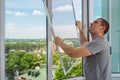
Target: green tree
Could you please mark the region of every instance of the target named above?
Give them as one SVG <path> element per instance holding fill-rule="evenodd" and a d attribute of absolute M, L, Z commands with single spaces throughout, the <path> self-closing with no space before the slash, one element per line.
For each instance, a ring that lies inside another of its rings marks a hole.
<path fill-rule="evenodd" d="M 37 54 L 31 53 L 31 54 L 24 51 L 14 51 L 12 52 L 8 55 L 6 57 L 6 74 L 9 79 L 10 80 L 14 80 L 14 74 L 16 70 L 23 73 L 27 70 L 29 69 L 33 69 L 37 66 L 40 66 L 40 58 L 35 55 Z"/>
<path fill-rule="evenodd" d="M 21 59 L 20 65 L 21 67 L 22 68 L 26 70 L 29 69 L 33 69 L 37 66 L 41 67 L 40 66 L 40 57 L 38 57 L 33 53 L 26 53 L 28 54 L 24 54 L 24 55 Z"/>
<path fill-rule="evenodd" d="M 80 59 L 72 68 L 66 75 L 64 73 L 61 65 L 59 65 L 59 67 L 55 70 L 55 74 L 54 79 L 56 80 L 64 78 L 70 78 L 68 77 L 78 76 L 82 75 L 82 63 Z"/>
<path fill-rule="evenodd" d="M 6 74 L 9 79 L 10 80 L 14 80 L 14 74 L 16 70 L 20 70 L 19 71 L 23 68 L 20 67 L 21 56 L 22 58 L 25 53 L 26 52 L 21 51 L 16 51 L 14 52 L 13 52 L 6 56 Z"/>
<path fill-rule="evenodd" d="M 40 62 L 43 64 L 46 64 L 46 54 L 45 53 L 41 53 L 41 57 L 40 60 L 41 58 Z"/>
<path fill-rule="evenodd" d="M 54 52 L 52 55 L 52 64 L 55 65 L 59 65 L 60 64 L 60 60 L 57 52 Z"/>

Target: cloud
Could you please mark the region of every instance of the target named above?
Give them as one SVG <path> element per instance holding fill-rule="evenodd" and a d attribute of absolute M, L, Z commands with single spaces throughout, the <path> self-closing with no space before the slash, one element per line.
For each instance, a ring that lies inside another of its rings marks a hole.
<path fill-rule="evenodd" d="M 6 35 L 10 36 L 8 35 L 15 35 L 13 34 L 17 32 L 17 30 L 14 23 L 9 23 L 5 25 L 5 31 Z"/>
<path fill-rule="evenodd" d="M 15 11 L 14 14 L 16 16 L 28 16 L 28 14 L 24 12 Z"/>
<path fill-rule="evenodd" d="M 52 10 L 57 11 L 72 11 L 72 6 L 68 4 L 64 6 L 60 6 Z"/>
<path fill-rule="evenodd" d="M 16 11 L 6 11 L 6 15 L 7 14 L 18 16 L 28 16 L 28 14 L 24 12 Z"/>
<path fill-rule="evenodd" d="M 6 14 L 18 16 L 28 16 L 29 14 L 24 12 L 16 11 L 6 11 Z M 40 16 L 44 15 L 44 13 L 40 11 L 36 10 L 35 9 L 32 13 L 32 15 L 35 15 Z"/>
<path fill-rule="evenodd" d="M 44 13 L 40 11 L 36 10 L 35 10 L 31 13 L 34 15 L 39 15 L 37 16 L 41 15 L 40 16 L 44 15 Z"/>
<path fill-rule="evenodd" d="M 17 25 L 13 23 L 7 23 L 5 27 L 5 34 L 6 32 L 5 37 L 8 38 L 23 39 L 35 39 L 42 38 L 46 38 L 46 30 L 45 26 L 38 26 L 24 27 L 24 29 L 22 25 Z M 67 25 L 63 26 L 57 26 L 53 28 L 56 36 L 60 36 L 62 38 L 78 38 L 77 34 L 76 27 L 75 25 Z"/>
<path fill-rule="evenodd" d="M 11 11 L 6 11 L 6 14 L 13 14 L 13 12 Z"/>
<path fill-rule="evenodd" d="M 58 26 L 54 27 L 54 31 L 56 36 L 59 36 L 63 38 L 77 38 L 77 33 L 76 26 L 74 25 L 66 25 L 64 26 Z"/>
<path fill-rule="evenodd" d="M 32 39 L 45 38 L 46 36 L 46 30 L 45 26 L 38 26 L 24 27 L 23 29 L 23 25 L 17 25 L 13 23 L 7 23 L 5 26 L 5 34 L 6 32 L 5 36 L 6 38 L 10 38 L 21 39 Z"/>

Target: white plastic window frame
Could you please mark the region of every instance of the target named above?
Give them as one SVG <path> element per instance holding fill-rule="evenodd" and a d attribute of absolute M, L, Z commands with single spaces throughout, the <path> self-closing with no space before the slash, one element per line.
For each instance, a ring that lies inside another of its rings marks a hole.
<path fill-rule="evenodd" d="M 112 9 L 111 11 L 112 7 L 112 0 L 108 0 L 109 4 L 108 6 L 109 10 L 109 15 L 108 13 L 109 17 L 109 23 L 111 26 L 112 22 Z M 120 73 L 112 73 L 112 78 L 120 78 Z M 111 45 L 111 39 L 112 41 L 111 36 L 111 30 L 112 28 L 110 26 L 109 30 L 110 28 L 109 33 L 109 37 L 110 43 Z"/>
<path fill-rule="evenodd" d="M 90 20 L 91 20 L 93 19 L 89 17 L 94 14 L 92 13 L 93 11 L 92 10 L 94 9 L 90 9 L 94 6 L 92 6 L 93 0 L 89 1 L 90 0 L 82 0 L 82 20 L 84 28 L 85 35 L 88 39 L 89 37 L 89 32 L 88 34 L 87 29 L 89 25 Z M 48 69 L 47 72 L 48 76 L 47 80 L 50 79 L 48 80 L 52 80 L 52 56 L 51 52 L 52 54 L 51 50 L 51 46 L 50 48 L 52 41 L 52 35 L 50 31 L 50 26 L 48 22 L 47 21 L 48 27 L 47 25 L 48 29 L 48 33 L 50 33 L 46 35 L 48 35 L 48 56 L 47 60 L 48 58 L 47 63 L 48 67 L 47 65 Z M 48 1 L 48 10 L 50 14 L 50 18 L 52 18 L 52 14 L 51 16 L 52 12 L 52 6 L 51 8 L 52 3 L 51 2 L 52 0 L 49 1 L 49 0 Z M 84 80 L 84 77 L 82 76 L 78 77 L 77 77 L 65 79 L 66 80 L 74 80 L 72 79 L 79 80 Z M 83 60 L 83 65 L 84 63 L 84 58 Z"/>
<path fill-rule="evenodd" d="M 52 76 L 53 78 L 52 73 L 52 46 L 51 48 L 52 44 L 52 38 L 51 25 L 49 23 L 47 16 L 46 17 L 46 39 L 47 37 L 46 42 L 47 46 L 46 44 L 47 52 L 47 59 L 46 63 L 47 67 L 46 65 L 47 71 L 46 69 L 47 79 L 45 80 L 52 80 Z M 52 0 L 46 0 L 46 4 L 49 14 L 51 20 L 52 22 Z"/>
<path fill-rule="evenodd" d="M 5 17 L 4 12 L 4 0 L 0 0 L 0 80 L 5 80 L 5 54 L 4 56 L 5 51 L 3 50 L 5 50 L 4 45 L 5 34 L 4 33 L 5 31 L 4 18 L 5 20 L 4 15 Z"/>
<path fill-rule="evenodd" d="M 0 0 L 0 80 L 5 80 L 5 1 L 4 0 Z M 51 46 L 50 48 L 52 41 L 52 36 L 50 31 L 50 27 L 48 26 L 50 26 L 46 17 L 46 32 L 47 34 L 46 35 L 47 39 L 46 44 L 47 42 L 46 48 L 47 46 L 47 63 L 46 61 L 47 67 L 46 73 L 47 77 L 46 80 L 52 80 L 52 73 L 51 75 L 52 71 L 52 56 L 50 55 L 51 53 Z M 49 13 L 53 12 L 52 11 L 51 8 L 52 10 L 52 0 L 46 0 L 46 3 L 48 7 L 48 9 L 50 12 Z"/>

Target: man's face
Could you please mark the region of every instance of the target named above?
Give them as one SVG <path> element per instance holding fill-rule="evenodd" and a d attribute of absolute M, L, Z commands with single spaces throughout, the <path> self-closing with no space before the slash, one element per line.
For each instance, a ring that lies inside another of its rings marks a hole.
<path fill-rule="evenodd" d="M 102 27 L 103 28 L 101 25 L 101 21 L 103 20 L 100 19 L 95 20 L 93 23 L 90 24 L 89 29 L 88 29 L 90 33 L 97 34 L 101 33 L 101 30 L 103 33 L 102 29 L 103 31 Z"/>

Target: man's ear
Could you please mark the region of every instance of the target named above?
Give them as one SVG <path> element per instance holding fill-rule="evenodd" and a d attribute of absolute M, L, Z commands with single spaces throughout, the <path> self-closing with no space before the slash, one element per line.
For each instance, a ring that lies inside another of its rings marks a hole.
<path fill-rule="evenodd" d="M 102 26 L 100 30 L 104 32 L 106 28 L 103 26 Z"/>

